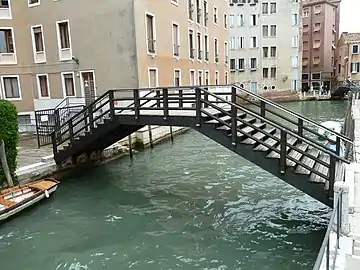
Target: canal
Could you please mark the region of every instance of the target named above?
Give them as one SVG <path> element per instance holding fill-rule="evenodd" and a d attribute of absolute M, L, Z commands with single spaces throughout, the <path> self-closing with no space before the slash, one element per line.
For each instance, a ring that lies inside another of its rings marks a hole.
<path fill-rule="evenodd" d="M 167 142 L 135 155 L 134 159 L 122 158 L 102 166 L 75 173 L 63 179 L 59 188 L 52 198 L 9 221 L 0 225 L 0 262 L 2 270 L 28 270 L 133 269 L 150 270 L 173 269 L 237 269 L 254 270 L 311 269 L 324 235 L 330 213 L 326 207 L 226 149 L 193 130 L 183 135 L 176 137 L 174 143 Z M 318 102 L 288 103 L 283 105 L 320 122 L 327 120 L 342 120 L 347 104 L 340 101 Z"/>

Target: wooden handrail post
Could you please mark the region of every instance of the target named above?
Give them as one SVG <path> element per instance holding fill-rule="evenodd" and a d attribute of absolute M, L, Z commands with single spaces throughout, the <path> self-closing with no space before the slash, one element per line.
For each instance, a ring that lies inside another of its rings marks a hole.
<path fill-rule="evenodd" d="M 168 94 L 168 90 L 169 89 L 165 88 L 163 90 L 163 111 L 164 115 L 163 119 L 166 120 L 167 120 L 167 119 L 169 115 L 169 109 Z"/>
<path fill-rule="evenodd" d="M 208 92 L 204 92 L 204 100 L 207 101 L 209 100 L 209 97 Z M 204 108 L 208 108 L 210 106 L 206 103 L 204 103 Z M 208 90 L 208 88 L 205 88 L 203 89 Z"/>
<path fill-rule="evenodd" d="M 179 107 L 182 108 L 183 106 L 183 90 L 182 89 L 178 90 L 179 92 Z"/>
<path fill-rule="evenodd" d="M 334 198 L 334 185 L 335 181 L 336 163 L 336 157 L 334 156 L 330 156 L 329 173 L 329 198 L 332 199 Z"/>
<path fill-rule="evenodd" d="M 70 141 L 72 144 L 74 139 L 73 136 L 74 138 L 73 131 L 73 120 L 71 117 L 69 120 L 69 135 Z"/>
<path fill-rule="evenodd" d="M 201 125 L 201 108 L 202 110 L 201 105 L 202 105 L 201 98 L 201 89 L 196 87 L 195 89 L 196 105 L 196 119 L 197 121 L 196 126 L 200 127 Z"/>
<path fill-rule="evenodd" d="M 281 130 L 280 145 L 280 170 L 281 174 L 285 174 L 286 166 L 286 158 L 287 138 L 287 134 L 285 130 Z"/>
<path fill-rule="evenodd" d="M 160 101 L 161 103 L 160 99 L 161 95 L 161 91 L 157 90 L 156 93 L 157 100 L 156 101 L 156 105 L 159 109 L 160 105 Z"/>
<path fill-rule="evenodd" d="M 266 110 L 265 108 L 266 104 L 262 99 L 260 102 L 260 113 L 261 117 L 265 118 Z M 261 122 L 263 122 L 262 120 Z"/>
<path fill-rule="evenodd" d="M 237 108 L 235 105 L 231 105 L 231 128 L 232 140 L 232 144 L 235 148 L 237 144 Z M 232 103 L 236 104 L 236 89 L 235 87 L 231 87 L 231 99 Z"/>
<path fill-rule="evenodd" d="M 137 120 L 139 119 L 140 115 L 140 108 L 141 104 L 140 106 L 139 93 L 139 89 L 134 89 L 133 92 L 134 102 L 135 118 Z"/>
<path fill-rule="evenodd" d="M 114 98 L 114 91 L 112 90 L 109 91 L 109 95 L 110 115 L 111 121 L 113 121 L 115 117 L 115 106 L 114 101 L 115 103 Z"/>
<path fill-rule="evenodd" d="M 303 119 L 299 118 L 298 119 L 298 135 L 302 137 L 303 137 Z M 302 143 L 302 140 L 300 139 L 297 141 L 300 143 Z"/>
<path fill-rule="evenodd" d="M 336 154 L 339 156 L 340 155 L 341 145 L 340 137 L 336 136 Z"/>
<path fill-rule="evenodd" d="M 93 119 L 94 119 L 93 114 L 93 108 L 91 103 L 88 108 L 88 113 L 89 121 L 90 131 L 92 131 L 95 127 Z M 85 116 L 85 122 L 86 120 L 86 114 Z M 86 122 L 85 123 L 86 125 Z"/>

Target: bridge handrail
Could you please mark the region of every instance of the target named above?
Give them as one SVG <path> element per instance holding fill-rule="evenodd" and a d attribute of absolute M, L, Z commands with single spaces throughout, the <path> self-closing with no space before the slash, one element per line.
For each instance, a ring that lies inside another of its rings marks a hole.
<path fill-rule="evenodd" d="M 335 202 L 334 203 L 333 212 L 330 219 L 328 227 L 321 246 L 316 260 L 314 265 L 313 270 L 319 270 L 321 267 L 323 260 L 325 252 L 326 252 L 326 270 L 334 269 L 334 265 L 336 260 L 337 250 L 338 248 L 339 250 L 339 244 L 341 224 L 341 212 L 343 197 L 343 191 L 341 191 L 338 196 Z M 336 218 L 336 231 L 337 237 L 335 246 L 336 250 L 333 260 L 333 267 L 330 268 L 330 234 L 332 230 L 332 228 L 335 222 L 335 216 Z"/>
<path fill-rule="evenodd" d="M 322 152 L 329 154 L 331 156 L 335 157 L 335 158 L 344 162 L 349 163 L 349 161 L 338 155 L 334 152 L 326 148 L 324 145 L 315 143 L 308 139 L 297 134 L 290 129 L 287 129 L 280 125 L 272 121 L 257 114 L 250 110 L 240 106 L 237 104 L 226 100 L 221 97 L 215 95 L 209 91 L 201 88 L 198 88 L 202 91 L 220 100 L 224 103 L 226 103 L 231 106 L 233 106 L 240 110 L 245 112 L 253 116 L 266 123 L 286 132 L 292 136 L 305 142 L 314 147 L 318 149 L 319 149 L 320 146 Z"/>
<path fill-rule="evenodd" d="M 341 138 L 343 140 L 347 142 L 352 144 L 353 143 L 350 138 L 347 137 L 330 129 L 318 124 L 314 121 L 302 115 L 292 111 L 274 102 L 262 97 L 262 96 L 255 94 L 235 84 L 233 84 L 237 89 L 253 97 L 265 102 L 265 103 L 269 104 L 277 109 L 278 109 L 288 114 L 301 119 L 306 122 L 318 128 L 325 130 L 331 134 Z"/>

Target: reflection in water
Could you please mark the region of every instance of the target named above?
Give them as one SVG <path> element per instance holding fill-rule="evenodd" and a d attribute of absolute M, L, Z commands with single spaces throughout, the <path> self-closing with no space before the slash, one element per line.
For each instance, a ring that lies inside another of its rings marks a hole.
<path fill-rule="evenodd" d="M 9 270 L 16 269 L 112 269 L 244 269 L 248 270 L 299 269 L 311 269 L 320 246 L 330 211 L 323 205 L 197 133 L 190 132 L 183 136 L 177 137 L 174 144 L 164 143 L 154 149 L 136 155 L 133 161 L 123 158 L 100 167 L 77 173 L 63 180 L 53 198 L 0 226 L 0 253 L 1 269 Z M 345 103 L 335 103 L 330 107 L 328 102 L 285 104 L 295 110 L 302 111 L 319 121 L 341 118 L 345 109 Z"/>

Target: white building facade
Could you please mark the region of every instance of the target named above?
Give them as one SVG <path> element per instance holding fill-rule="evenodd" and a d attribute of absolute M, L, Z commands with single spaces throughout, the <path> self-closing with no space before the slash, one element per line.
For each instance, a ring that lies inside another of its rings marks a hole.
<path fill-rule="evenodd" d="M 239 84 L 255 93 L 262 93 L 268 91 L 281 91 L 294 90 L 299 91 L 301 87 L 301 80 L 302 68 L 301 61 L 302 57 L 301 48 L 300 0 L 230 0 L 229 21 L 229 46 L 230 68 L 230 82 Z"/>

